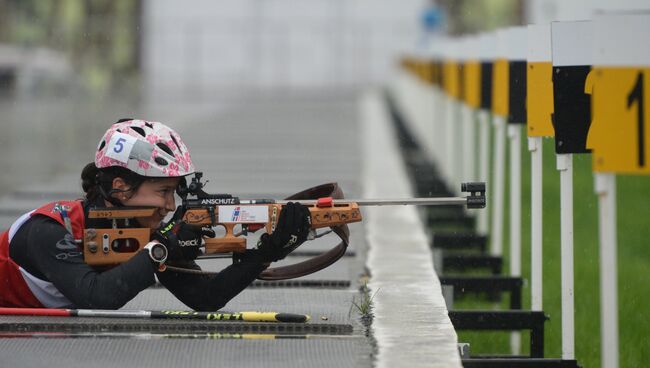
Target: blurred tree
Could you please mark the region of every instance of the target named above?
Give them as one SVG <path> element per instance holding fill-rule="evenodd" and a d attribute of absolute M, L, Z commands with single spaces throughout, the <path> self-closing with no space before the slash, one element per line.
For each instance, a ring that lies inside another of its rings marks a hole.
<path fill-rule="evenodd" d="M 0 42 L 6 43 L 8 40 L 8 32 L 9 26 L 8 28 L 9 17 L 8 10 L 9 8 L 7 0 L 0 0 Z"/>
<path fill-rule="evenodd" d="M 456 35 L 473 33 L 490 30 L 506 26 L 517 25 L 523 24 L 524 14 L 524 0 L 492 0 L 488 1 L 466 0 L 437 0 L 437 4 L 448 12 L 449 34 Z"/>
<path fill-rule="evenodd" d="M 0 41 L 25 47 L 44 47 L 60 51 L 68 55 L 73 67 L 78 70 L 83 86 L 93 91 L 102 92 L 114 91 L 122 87 L 126 80 L 136 80 L 139 72 L 139 27 L 141 15 L 141 0 L 52 0 L 48 1 L 32 0 L 0 0 Z"/>

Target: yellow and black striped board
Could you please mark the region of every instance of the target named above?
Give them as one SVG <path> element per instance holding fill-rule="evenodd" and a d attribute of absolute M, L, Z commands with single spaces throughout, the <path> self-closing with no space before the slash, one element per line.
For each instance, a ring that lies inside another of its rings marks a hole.
<path fill-rule="evenodd" d="M 526 123 L 527 118 L 526 107 L 526 60 L 516 60 L 514 61 L 509 61 L 508 94 L 508 123 L 522 124 Z"/>
<path fill-rule="evenodd" d="M 510 27 L 506 33 L 506 52 L 508 60 L 508 111 L 507 122 L 511 124 L 525 124 L 527 119 L 526 108 L 526 60 L 528 48 L 527 45 L 527 27 Z"/>
<path fill-rule="evenodd" d="M 456 65 L 458 65 L 458 96 L 457 96 L 460 101 L 465 101 L 466 97 L 465 82 L 465 64 L 464 62 L 460 62 Z"/>
<path fill-rule="evenodd" d="M 527 82 L 527 112 L 528 136 L 533 136 L 550 137 L 554 136 L 554 131 L 552 123 L 553 107 L 553 70 L 551 62 L 528 62 Z"/>
<path fill-rule="evenodd" d="M 507 117 L 508 113 L 509 91 L 508 92 L 509 84 L 508 80 L 509 76 L 509 69 L 508 60 L 504 58 L 499 58 L 494 61 L 492 73 L 492 110 L 495 115 L 500 116 Z"/>
<path fill-rule="evenodd" d="M 450 59 L 446 59 L 443 64 L 443 75 L 444 89 L 447 95 L 451 98 L 457 99 L 460 94 L 460 80 L 459 65 L 457 61 Z"/>
<path fill-rule="evenodd" d="M 626 174 L 650 174 L 650 90 L 650 48 L 645 47 L 650 31 L 650 14 L 646 13 L 630 14 L 601 14 L 594 19 L 594 69 L 584 88 L 592 93 L 592 105 L 593 119 L 587 142 L 588 147 L 593 149 L 593 171 Z"/>
<path fill-rule="evenodd" d="M 432 71 L 430 67 L 430 64 L 425 60 L 420 60 L 419 65 L 418 63 L 419 69 L 419 74 L 422 81 L 426 83 L 431 83 L 432 77 Z"/>
<path fill-rule="evenodd" d="M 465 62 L 463 70 L 464 75 L 463 80 L 464 100 L 469 107 L 476 109 L 480 108 L 481 94 L 481 63 L 477 60 L 469 60 Z"/>
<path fill-rule="evenodd" d="M 554 111 L 552 120 L 554 129 L 556 154 L 569 154 L 590 153 L 586 146 L 587 135 L 591 121 L 591 102 L 590 95 L 585 93 L 585 83 L 591 68 L 592 51 L 591 42 L 593 37 L 592 30 L 592 25 L 590 21 L 573 21 L 569 22 L 552 22 L 551 26 L 553 65 L 553 97 Z"/>
<path fill-rule="evenodd" d="M 650 66 L 645 68 L 635 67 L 599 67 L 595 68 L 592 76 L 588 81 L 586 88 L 592 90 L 593 116 L 594 116 L 587 143 L 590 148 L 594 148 L 593 169 L 599 172 L 610 172 L 634 174 L 650 174 L 650 133 L 650 100 L 648 90 L 650 83 Z"/>
<path fill-rule="evenodd" d="M 496 39 L 497 57 L 493 65 L 492 108 L 494 114 L 506 118 L 508 123 L 526 123 L 526 80 L 527 32 L 525 27 L 512 27 L 507 29 L 501 30 L 496 33 Z"/>
<path fill-rule="evenodd" d="M 429 64 L 429 65 L 431 72 L 431 83 L 435 86 L 439 86 L 440 84 L 440 63 L 435 60 L 432 60 Z"/>
<path fill-rule="evenodd" d="M 553 94 L 552 73 L 551 50 L 551 35 L 550 24 L 542 25 L 528 25 L 528 52 L 527 75 L 527 118 L 528 136 L 533 137 L 552 137 L 554 134 L 551 118 L 553 113 Z"/>
<path fill-rule="evenodd" d="M 478 71 L 479 85 L 478 84 L 479 105 L 480 109 L 491 111 L 492 109 L 493 75 L 493 63 L 496 57 L 496 49 L 495 45 L 497 41 L 496 32 L 492 32 L 488 33 L 484 33 L 478 36 L 476 52 L 477 56 L 479 72 Z"/>
<path fill-rule="evenodd" d="M 437 84 L 441 90 L 444 90 L 445 82 L 444 64 L 441 59 L 436 61 L 437 79 Z"/>
<path fill-rule="evenodd" d="M 492 106 L 492 102 L 493 70 L 493 63 L 489 61 L 482 61 L 480 64 L 480 108 L 488 110 L 491 110 Z"/>
<path fill-rule="evenodd" d="M 561 66 L 553 66 L 553 90 L 554 104 L 553 123 L 556 141 L 556 153 L 590 153 L 586 146 L 586 140 L 591 120 L 591 103 L 590 96 L 586 94 L 584 88 L 587 76 L 592 68 L 588 65 L 565 65 Z"/>
<path fill-rule="evenodd" d="M 412 56 L 405 56 L 400 60 L 400 64 L 402 68 L 425 83 L 430 83 L 432 77 L 431 75 L 432 71 L 430 65 L 428 61 L 420 57 Z"/>

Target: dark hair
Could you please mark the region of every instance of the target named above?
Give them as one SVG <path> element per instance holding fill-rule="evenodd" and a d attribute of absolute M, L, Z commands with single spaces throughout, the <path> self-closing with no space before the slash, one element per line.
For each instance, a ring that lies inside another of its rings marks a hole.
<path fill-rule="evenodd" d="M 115 178 L 120 177 L 131 187 L 130 191 L 135 191 L 147 178 L 122 167 L 97 168 L 93 161 L 84 167 L 81 174 L 82 186 L 87 201 L 93 201 L 100 196 L 112 203 L 118 205 L 120 203 L 115 203 L 115 199 L 110 196 L 115 192 L 112 187 L 112 183 Z"/>

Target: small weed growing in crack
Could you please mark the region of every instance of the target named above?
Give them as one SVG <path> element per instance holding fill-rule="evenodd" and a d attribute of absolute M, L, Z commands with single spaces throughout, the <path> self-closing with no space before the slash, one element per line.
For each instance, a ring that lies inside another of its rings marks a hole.
<path fill-rule="evenodd" d="M 364 324 L 370 324 L 372 317 L 372 303 L 375 296 L 376 296 L 380 289 L 377 289 L 374 293 L 370 294 L 370 290 L 367 286 L 367 282 L 365 282 L 360 289 L 361 294 L 358 302 L 356 295 L 352 300 L 348 316 L 351 316 L 352 310 L 356 310 L 359 313 Z"/>

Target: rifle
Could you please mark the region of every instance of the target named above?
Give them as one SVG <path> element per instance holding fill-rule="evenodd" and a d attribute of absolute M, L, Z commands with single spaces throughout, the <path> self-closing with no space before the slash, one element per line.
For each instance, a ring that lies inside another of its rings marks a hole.
<path fill-rule="evenodd" d="M 283 206 L 290 201 L 298 201 L 309 208 L 312 222 L 309 241 L 333 231 L 341 240 L 338 245 L 321 254 L 302 262 L 287 266 L 266 269 L 258 278 L 264 280 L 281 280 L 299 277 L 318 271 L 332 264 L 343 256 L 349 244 L 349 231 L 347 224 L 363 221 L 359 206 L 405 205 L 464 205 L 468 208 L 485 208 L 485 182 L 462 183 L 461 191 L 471 193 L 465 197 L 344 200 L 341 188 L 335 183 L 323 184 L 292 195 L 284 200 L 264 199 L 243 200 L 228 194 L 208 194 L 203 190 L 202 173 L 197 171 L 188 186 L 183 180 L 177 192 L 181 198 L 182 220 L 189 224 L 204 227 L 224 227 L 225 235 L 213 238 L 205 238 L 205 255 L 221 254 L 227 257 L 247 253 L 246 235 L 262 229 L 268 233 L 273 233 Z M 102 218 L 112 220 L 112 229 L 84 229 L 83 250 L 86 263 L 96 266 L 118 264 L 126 261 L 150 241 L 151 228 L 129 228 L 128 224 L 134 218 L 152 216 L 156 208 L 108 207 L 104 208 L 94 208 L 89 211 L 89 218 Z M 184 272 L 203 272 L 169 266 L 172 270 Z M 330 228 L 329 232 L 317 233 L 317 229 Z M 120 219 L 125 226 L 119 226 Z"/>

